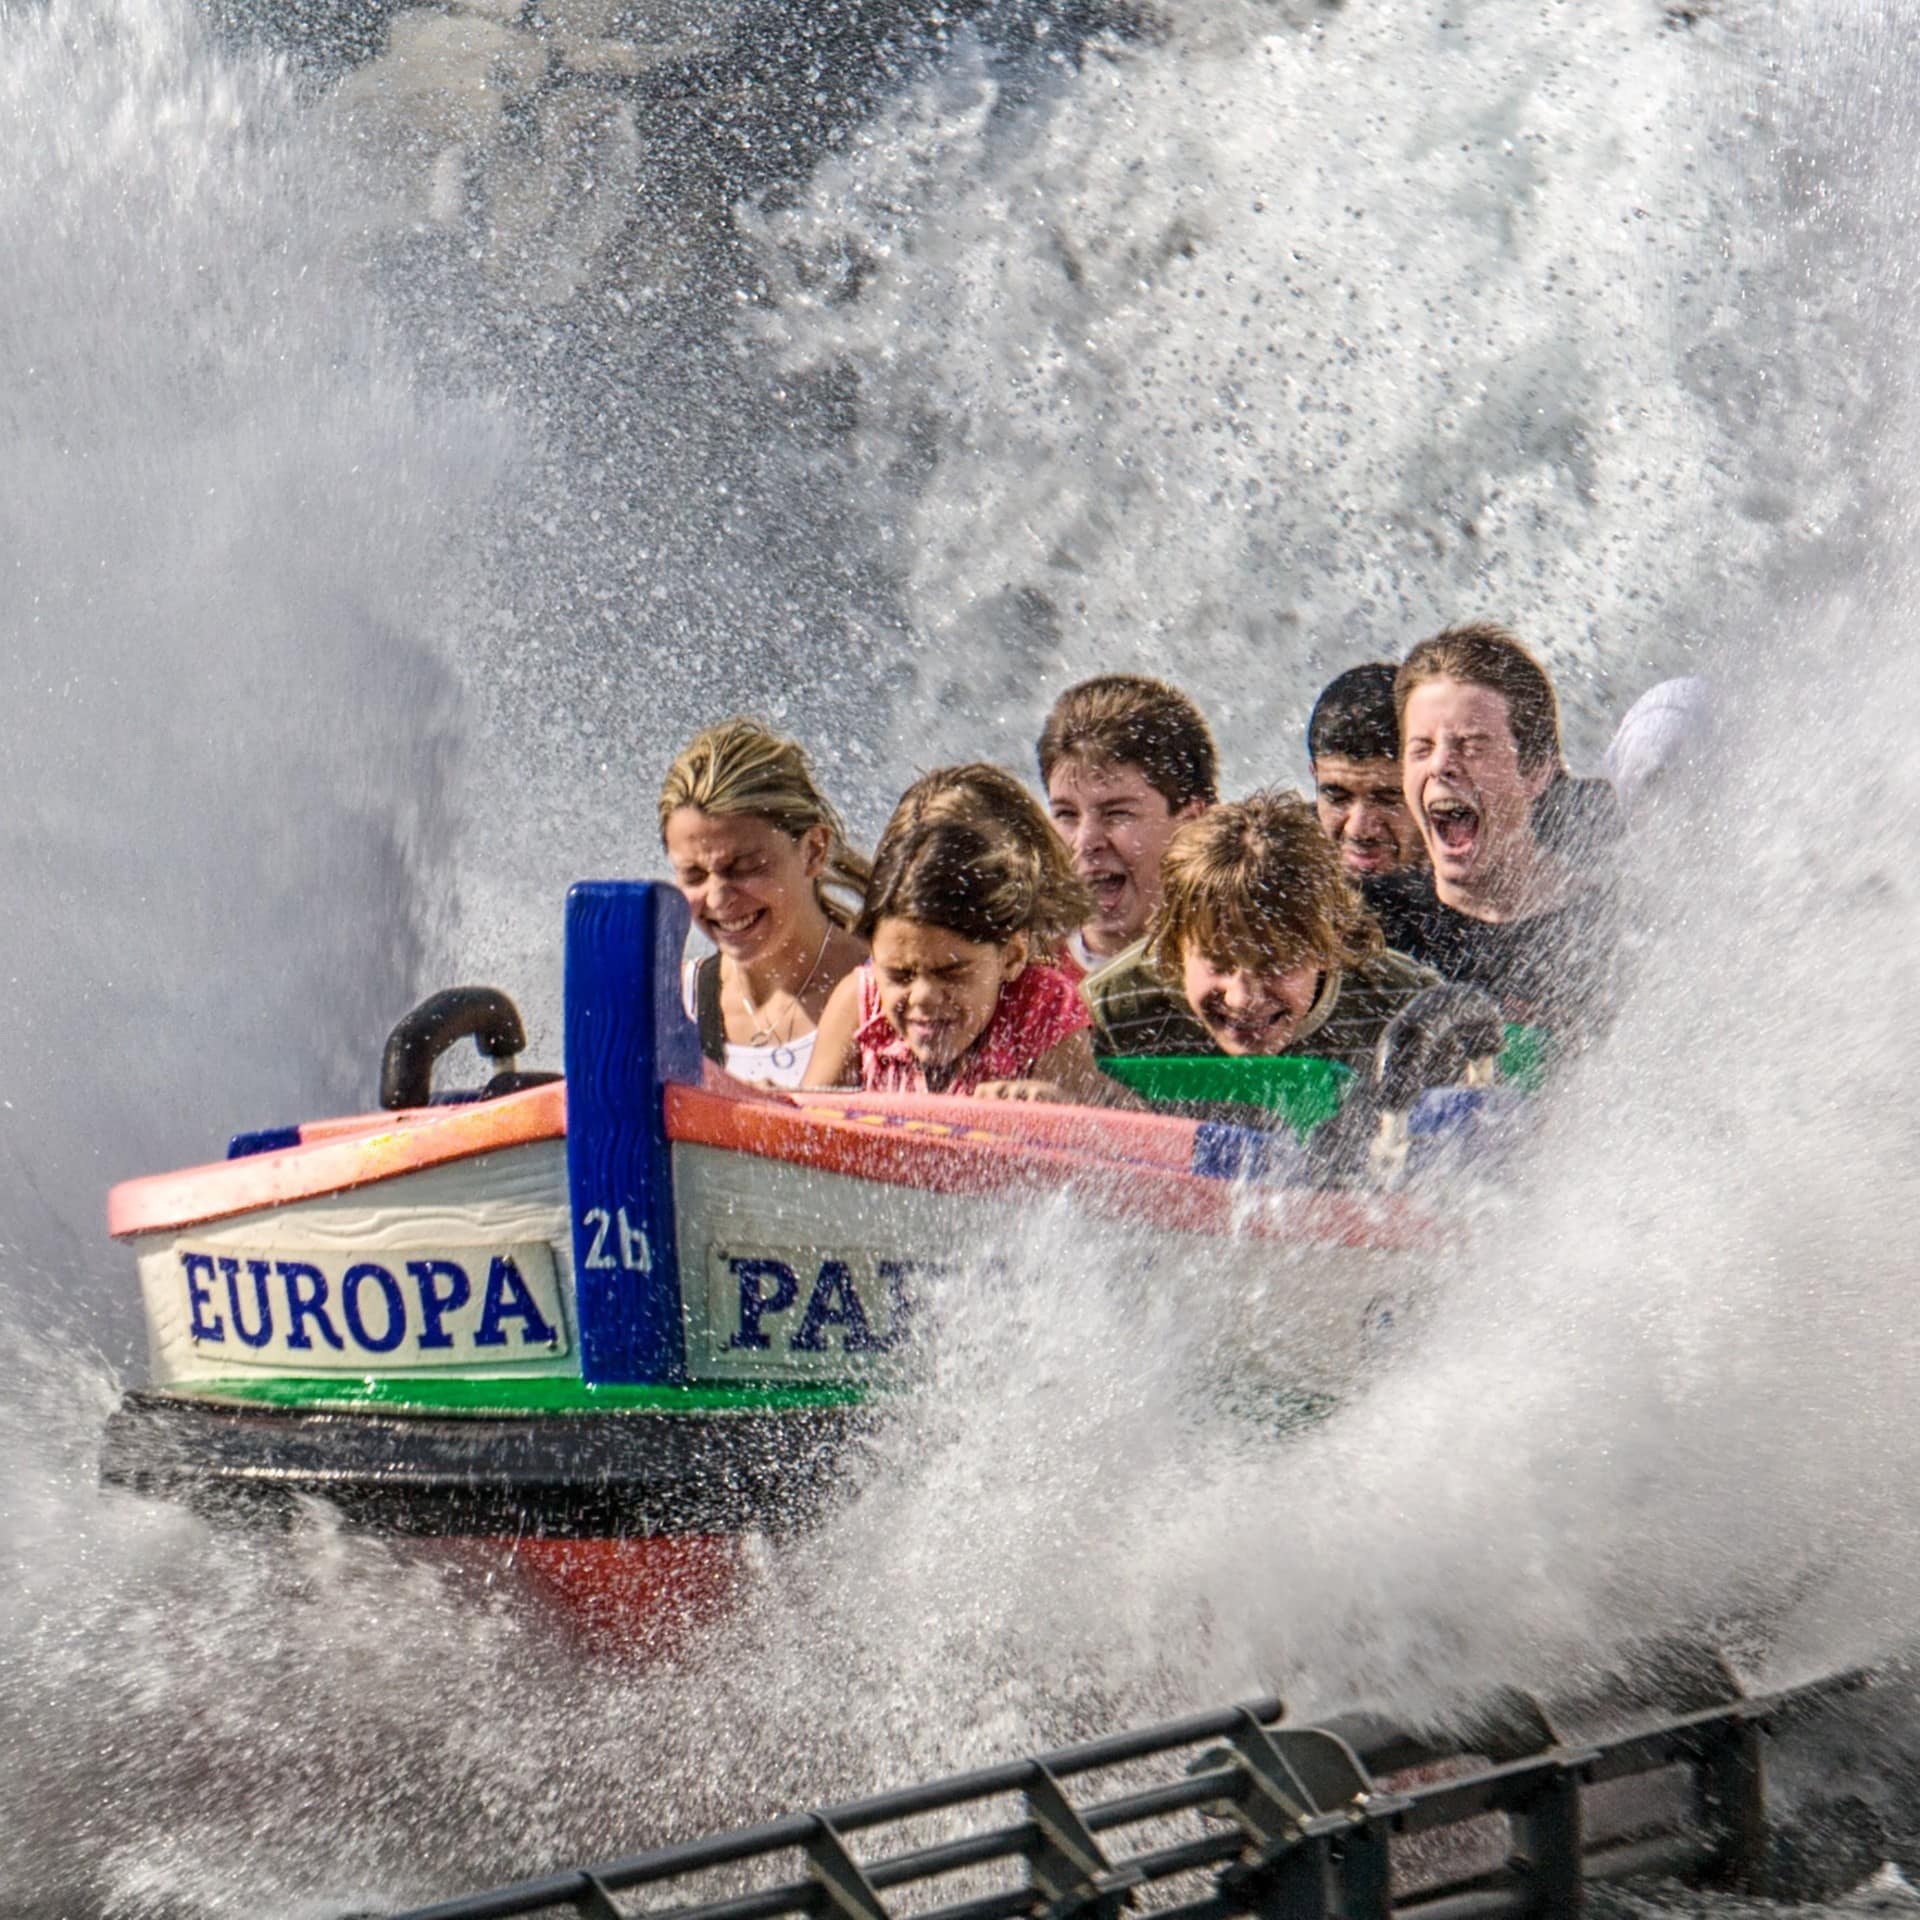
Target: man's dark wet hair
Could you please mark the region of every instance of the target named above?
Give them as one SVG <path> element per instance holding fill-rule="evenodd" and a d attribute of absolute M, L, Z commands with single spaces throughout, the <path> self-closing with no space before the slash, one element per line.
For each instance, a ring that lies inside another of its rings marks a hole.
<path fill-rule="evenodd" d="M 1353 761 L 1398 760 L 1400 748 L 1394 694 L 1395 666 L 1385 663 L 1367 663 L 1341 672 L 1319 695 L 1308 723 L 1307 742 L 1311 762 L 1331 755 Z"/>

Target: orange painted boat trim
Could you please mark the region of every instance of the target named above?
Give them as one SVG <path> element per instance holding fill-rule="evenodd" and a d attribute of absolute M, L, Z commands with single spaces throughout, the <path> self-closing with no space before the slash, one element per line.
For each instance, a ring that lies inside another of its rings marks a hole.
<path fill-rule="evenodd" d="M 898 1094 L 878 1095 L 844 1090 L 806 1089 L 790 1097 L 805 1110 L 828 1113 L 844 1108 L 887 1115 L 887 1124 L 913 1131 L 951 1133 L 957 1123 L 972 1137 L 1001 1136 L 1018 1143 L 1057 1147 L 1102 1158 L 1158 1165 L 1183 1173 L 1191 1171 L 1197 1123 L 1179 1116 L 1126 1109 L 1104 1109 L 1053 1103 L 970 1099 L 953 1096 Z"/>
<path fill-rule="evenodd" d="M 1432 1246 L 1432 1223 L 1399 1200 L 1277 1188 L 1263 1190 L 1255 1207 L 1232 1182 L 1193 1175 L 1170 1164 L 1173 1135 L 1162 1145 L 1163 1163 L 1033 1142 L 976 1122 L 991 1103 L 952 1098 L 861 1097 L 856 1103 L 815 1102 L 809 1092 L 792 1101 L 744 1101 L 689 1086 L 666 1089 L 666 1127 L 673 1141 L 732 1150 L 884 1184 L 971 1197 L 1015 1197 L 1070 1192 L 1076 1203 L 1105 1218 L 1157 1229 L 1397 1251 Z M 1190 1156 L 1194 1124 L 1177 1118 L 1130 1115 L 1136 1124 L 1183 1131 Z M 1029 1124 L 1044 1115 L 1071 1124 L 1072 1110 L 1022 1105 L 1017 1110 Z"/>
<path fill-rule="evenodd" d="M 666 1091 L 665 1122 L 670 1139 L 745 1153 L 883 1184 L 974 1197 L 1032 1197 L 1064 1192 L 1101 1217 L 1166 1230 L 1397 1250 L 1431 1244 L 1431 1223 L 1396 1200 L 1269 1188 L 1251 1209 L 1233 1183 L 1190 1173 L 1196 1125 L 1179 1117 L 933 1096 L 804 1093 L 793 1097 L 671 1085 Z M 485 1103 L 313 1122 L 298 1146 L 120 1183 L 108 1195 L 108 1226 L 115 1238 L 162 1232 L 370 1185 L 405 1173 L 566 1134 L 565 1088 L 558 1081 Z"/>
<path fill-rule="evenodd" d="M 116 1237 L 168 1231 L 263 1208 L 349 1190 L 428 1167 L 565 1134 L 565 1084 L 555 1082 L 489 1101 L 386 1115 L 360 1123 L 321 1122 L 301 1145 L 180 1171 L 134 1179 L 115 1185 L 108 1197 L 108 1230 Z"/>

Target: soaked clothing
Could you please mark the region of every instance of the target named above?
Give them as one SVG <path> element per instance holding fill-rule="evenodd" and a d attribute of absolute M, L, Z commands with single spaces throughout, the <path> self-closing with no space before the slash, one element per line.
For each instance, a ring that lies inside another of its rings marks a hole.
<path fill-rule="evenodd" d="M 1626 815 L 1612 785 L 1606 779 L 1559 775 L 1533 808 L 1532 823 L 1536 839 L 1577 883 L 1606 879 L 1616 865 L 1626 830 Z"/>
<path fill-rule="evenodd" d="M 1445 980 L 1482 989 L 1499 1004 L 1506 1020 L 1572 1034 L 1604 1023 L 1615 1000 L 1615 956 L 1620 934 L 1618 907 L 1610 888 L 1588 887 L 1558 909 L 1509 922 L 1479 921 L 1439 902 L 1430 870 L 1404 871 L 1365 882 L 1362 890 L 1391 946 L 1434 969 Z"/>
<path fill-rule="evenodd" d="M 860 1058 L 861 1086 L 864 1091 L 969 1094 L 986 1082 L 1032 1078 L 1037 1063 L 1052 1047 L 1088 1026 L 1088 1015 L 1071 976 L 1060 965 L 1031 964 L 1002 989 L 989 1022 L 938 1089 L 929 1086 L 922 1067 L 883 1013 L 874 967 L 869 960 L 859 968 L 859 1024 L 854 1038 Z"/>
<path fill-rule="evenodd" d="M 682 966 L 682 1003 L 687 1015 L 697 1023 L 703 1055 L 740 1080 L 796 1088 L 801 1085 L 812 1055 L 817 1034 L 815 1028 L 765 1046 L 737 1043 L 727 1039 L 721 997 L 720 959 L 716 953 L 697 959 L 687 959 Z"/>
<path fill-rule="evenodd" d="M 1094 1056 L 1200 1055 L 1218 1052 L 1207 1032 L 1180 995 L 1154 969 L 1147 958 L 1144 939 L 1088 973 L 1080 988 L 1090 1016 Z"/>
<path fill-rule="evenodd" d="M 1089 1008 L 1095 1056 L 1220 1055 L 1222 1051 L 1182 998 L 1151 966 L 1142 940 L 1087 977 L 1080 988 Z M 1369 1065 L 1381 1032 L 1413 996 L 1438 981 L 1438 974 L 1400 954 L 1389 950 L 1348 969 L 1330 969 L 1323 976 L 1315 1000 L 1286 1049 L 1285 1054 L 1331 1059 L 1363 1072 Z"/>

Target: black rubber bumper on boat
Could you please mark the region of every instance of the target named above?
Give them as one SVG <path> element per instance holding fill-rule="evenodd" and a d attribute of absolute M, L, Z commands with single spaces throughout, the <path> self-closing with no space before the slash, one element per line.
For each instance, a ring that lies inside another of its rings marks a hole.
<path fill-rule="evenodd" d="M 354 1524 L 416 1535 L 518 1532 L 572 1538 L 781 1530 L 802 1524 L 846 1484 L 845 1444 L 872 1419 L 854 1407 L 731 1413 L 423 1417 L 371 1411 L 302 1411 L 213 1402 L 154 1391 L 132 1391 L 107 1422 L 100 1473 L 107 1484 L 171 1497 L 218 1515 L 287 1513 L 299 1497 L 322 1497 Z"/>

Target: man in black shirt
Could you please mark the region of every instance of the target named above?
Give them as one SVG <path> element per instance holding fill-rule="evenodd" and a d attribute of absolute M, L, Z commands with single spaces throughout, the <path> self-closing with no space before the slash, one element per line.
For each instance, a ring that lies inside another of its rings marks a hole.
<path fill-rule="evenodd" d="M 1489 622 L 1454 627 L 1416 646 L 1395 677 L 1406 802 L 1428 851 L 1431 872 L 1399 872 L 1364 886 L 1389 944 L 1452 980 L 1487 990 L 1510 1020 L 1571 1033 L 1595 1024 L 1606 1013 L 1617 929 L 1611 891 L 1598 877 L 1557 856 L 1536 831 L 1536 806 L 1556 783 L 1564 780 L 1557 700 L 1546 672 L 1512 634 Z"/>

